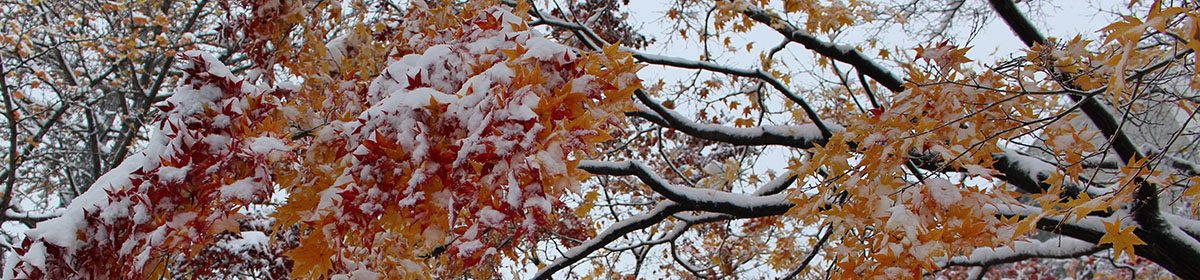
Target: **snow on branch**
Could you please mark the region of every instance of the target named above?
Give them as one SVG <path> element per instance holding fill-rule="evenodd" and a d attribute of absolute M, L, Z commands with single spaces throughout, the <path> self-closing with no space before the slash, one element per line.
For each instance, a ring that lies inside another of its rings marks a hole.
<path fill-rule="evenodd" d="M 1136 180 L 1135 198 L 1131 207 L 1133 219 L 1141 231 L 1135 233 L 1152 249 L 1147 249 L 1139 255 L 1153 260 L 1160 265 L 1172 271 L 1186 270 L 1186 272 L 1176 274 L 1186 279 L 1200 274 L 1200 270 L 1195 270 L 1195 260 L 1200 260 L 1200 242 L 1191 235 L 1171 222 L 1160 208 L 1159 195 L 1159 189 L 1156 184 L 1138 178 Z"/>
<path fill-rule="evenodd" d="M 812 121 L 825 138 L 832 136 L 833 130 L 822 122 L 816 110 L 808 102 L 791 90 L 781 81 L 765 71 L 759 70 L 742 69 L 709 62 L 650 54 L 627 48 L 621 48 L 622 51 L 631 53 L 639 62 L 685 68 L 705 70 L 733 75 L 760 79 L 770 84 L 792 101 L 798 104 L 804 109 L 807 116 Z M 533 25 L 544 24 L 583 33 L 580 39 L 587 43 L 593 49 L 609 44 L 600 38 L 589 27 L 579 24 L 569 22 L 539 13 L 533 13 L 540 18 Z M 841 46 L 833 46 L 847 53 L 859 53 L 853 49 Z M 640 89 L 636 93 L 640 95 L 646 95 Z"/>
<path fill-rule="evenodd" d="M 1181 216 L 1169 213 L 1163 213 L 1163 216 L 1167 221 L 1176 226 L 1182 231 L 1194 239 L 1200 240 L 1200 221 L 1183 217 Z"/>
<path fill-rule="evenodd" d="M 20 212 L 9 209 L 4 213 L 4 221 L 16 221 L 32 225 L 42 221 L 48 220 L 62 215 L 62 209 L 57 209 L 53 211 L 43 212 Z"/>
<path fill-rule="evenodd" d="M 787 194 L 782 193 L 765 196 L 755 196 L 673 185 L 653 171 L 643 163 L 635 161 L 609 162 L 587 161 L 581 161 L 578 167 L 593 174 L 604 175 L 635 176 L 648 185 L 651 189 L 670 200 L 685 206 L 692 210 L 700 210 L 727 214 L 739 217 L 758 217 L 782 214 L 795 205 L 787 200 Z"/>
<path fill-rule="evenodd" d="M 253 152 L 249 140 L 236 138 L 245 127 L 230 124 L 263 122 L 275 101 L 270 97 L 281 89 L 253 85 L 233 76 L 228 68 L 212 55 L 197 50 L 178 55 L 180 69 L 184 74 L 171 97 L 156 105 L 164 113 L 155 123 L 145 150 L 128 158 L 96 180 L 88 190 L 70 202 L 66 208 L 43 221 L 26 233 L 27 251 L 8 255 L 5 261 L 15 277 L 84 278 L 140 278 L 153 272 L 154 261 L 193 250 L 209 238 L 236 223 L 239 215 L 226 211 L 268 197 L 272 191 L 268 157 Z M 184 178 L 225 178 L 242 183 L 240 199 L 220 196 L 217 190 L 226 184 L 221 180 L 188 180 Z M 222 211 L 203 211 L 207 206 Z M 100 259 L 90 258 L 98 255 L 107 256 Z"/>
<path fill-rule="evenodd" d="M 796 126 L 765 126 L 749 128 L 743 128 L 697 123 L 673 110 L 669 109 L 639 90 L 634 94 L 643 104 L 637 104 L 636 111 L 628 112 L 627 115 L 638 117 L 662 126 L 672 128 L 697 138 L 739 145 L 780 145 L 803 149 L 813 148 L 817 145 L 826 143 L 827 138 L 821 136 L 818 127 L 814 124 L 807 124 Z M 1058 168 L 1037 158 L 1013 151 L 993 155 L 993 168 L 1000 172 L 999 178 L 1029 193 L 1041 193 L 1051 186 L 1043 182 L 1051 174 L 1059 172 Z M 913 154 L 919 162 L 918 166 L 930 170 L 965 172 L 959 168 L 949 168 L 937 158 L 918 152 Z M 1077 195 L 1085 190 L 1074 182 L 1068 180 L 1063 182 L 1069 196 Z M 845 128 L 836 124 L 824 124 L 835 132 L 843 132 Z M 1097 194 L 1106 190 L 1102 188 L 1088 188 L 1089 193 Z"/>
<path fill-rule="evenodd" d="M 674 57 L 670 57 L 643 53 L 632 49 L 623 48 L 622 50 L 632 53 L 634 58 L 641 62 L 685 68 L 705 70 L 733 75 L 760 79 L 770 84 L 792 101 L 798 104 L 804 109 L 807 116 L 817 127 L 825 137 L 831 137 L 833 131 L 823 123 L 813 107 L 801 97 L 792 91 L 778 79 L 763 70 L 754 70 L 737 68 L 704 61 L 697 61 Z"/>
<path fill-rule="evenodd" d="M 624 247 L 609 249 L 613 251 L 621 251 L 647 245 L 656 245 L 672 241 L 676 239 L 688 230 L 693 225 L 701 224 L 734 219 L 738 217 L 726 214 L 709 212 L 700 214 L 686 214 L 682 213 L 676 214 L 672 217 L 681 220 L 676 222 L 668 233 L 659 238 Z M 754 196 L 761 196 L 774 195 L 783 191 L 796 180 L 796 176 L 789 171 L 786 173 L 768 182 L 762 186 L 753 193 Z"/>
<path fill-rule="evenodd" d="M 649 241 L 639 242 L 638 243 L 616 248 L 606 248 L 606 250 L 613 251 L 623 251 L 638 248 L 643 246 L 656 245 L 674 241 L 689 229 L 694 223 L 690 221 L 680 220 L 682 221 L 676 221 L 668 232 L 660 237 Z M 728 215 L 710 214 L 716 217 L 728 217 Z M 724 220 L 722 219 L 713 219 L 713 221 L 718 220 Z"/>
<path fill-rule="evenodd" d="M 634 58 L 642 62 L 653 64 L 692 69 L 706 70 L 716 72 L 745 77 L 750 77 L 768 79 L 775 79 L 771 76 L 763 77 L 759 76 L 766 73 L 758 70 L 746 69 L 738 68 L 706 61 L 702 61 L 652 54 L 647 53 L 628 48 L 621 48 L 622 51 L 633 53 Z"/>
<path fill-rule="evenodd" d="M 637 111 L 630 112 L 626 115 L 638 117 L 665 127 L 673 128 L 691 136 L 707 140 L 729 143 L 735 145 L 755 146 L 760 145 L 779 145 L 803 149 L 807 149 L 826 142 L 819 129 L 815 124 L 807 124 L 792 126 L 782 126 L 770 125 L 758 127 L 742 128 L 711 124 L 702 124 L 693 121 L 672 110 L 662 108 L 662 114 L 648 107 L 637 103 Z M 825 125 L 835 132 L 845 131 L 842 126 L 827 124 Z"/>
<path fill-rule="evenodd" d="M 753 195 L 758 196 L 763 196 L 774 195 L 786 190 L 786 188 L 795 182 L 799 178 L 792 172 L 787 170 L 787 172 L 766 183 L 753 192 Z"/>
<path fill-rule="evenodd" d="M 680 220 L 676 222 L 668 233 L 659 238 L 629 246 L 611 249 L 614 251 L 620 251 L 646 245 L 653 245 L 660 244 L 675 240 L 693 225 L 702 224 L 733 219 L 738 218 L 728 214 L 707 212 L 700 214 L 687 214 L 681 213 L 673 215 L 673 217 Z M 767 196 L 777 194 L 788 188 L 797 178 L 792 172 L 788 172 L 766 183 L 757 189 L 752 195 L 757 196 Z"/>
<path fill-rule="evenodd" d="M 1189 233 L 1175 224 L 1170 216 L 1159 219 L 1152 224 L 1148 224 L 1144 217 L 1137 217 L 1138 213 L 1131 213 L 1125 209 L 1119 210 L 1106 217 L 1087 216 L 1068 222 L 1065 218 L 1057 216 L 1047 216 L 1038 207 L 1014 204 L 987 206 L 989 210 L 995 211 L 998 216 L 1005 217 L 1015 217 L 1037 218 L 1037 229 L 1058 234 L 1087 242 L 1098 243 L 1107 232 L 1105 223 L 1112 223 L 1132 216 L 1137 221 L 1133 233 L 1139 239 L 1144 241 L 1148 245 L 1134 246 L 1138 256 L 1149 259 L 1169 270 L 1193 273 L 1194 260 L 1200 259 L 1200 243 Z"/>
<path fill-rule="evenodd" d="M 791 41 L 799 43 L 809 49 L 823 56 L 852 65 L 856 70 L 878 82 L 885 87 L 894 92 L 904 91 L 904 83 L 892 73 L 874 62 L 852 47 L 835 44 L 823 41 L 785 21 L 772 13 L 754 6 L 746 6 L 742 13 L 754 20 L 767 25 L 786 37 Z"/>
<path fill-rule="evenodd" d="M 684 210 L 683 205 L 670 201 L 662 201 L 657 204 L 655 208 L 642 214 L 625 219 L 614 224 L 593 238 L 564 252 L 562 256 L 558 258 L 540 270 L 534 275 L 533 279 L 550 279 L 553 274 L 577 262 L 593 252 L 631 232 L 649 227 L 660 222 L 673 214 Z"/>
<path fill-rule="evenodd" d="M 1017 241 L 1013 245 L 994 248 L 978 248 L 966 256 L 958 256 L 951 258 L 945 266 L 987 266 L 1015 262 L 1032 258 L 1073 258 L 1091 254 L 1107 249 L 1103 246 L 1098 246 L 1093 243 L 1069 237 L 1062 237 L 1044 241 L 1035 240 L 1023 241 Z"/>
<path fill-rule="evenodd" d="M 1133 143 L 1131 139 L 1120 129 L 1120 123 L 1111 111 L 1090 95 L 1071 94 L 1070 98 L 1074 101 L 1080 103 L 1080 109 L 1104 135 L 1106 139 L 1111 139 L 1111 145 L 1124 162 L 1129 162 L 1146 157 Z M 1020 11 L 1011 0 L 989 0 L 990 4 L 997 13 L 1010 27 L 1015 34 L 1024 42 L 1027 47 L 1033 47 L 1037 45 L 1047 45 L 1047 40 Z M 1073 78 L 1069 74 L 1053 68 L 1049 69 L 1054 75 L 1056 80 L 1060 81 L 1064 88 L 1077 91 L 1082 89 L 1073 82 Z"/>
<path fill-rule="evenodd" d="M 1049 189 L 1051 185 L 1044 182 L 1052 174 L 1061 172 L 1057 166 L 1046 162 L 1038 158 L 1014 151 L 1009 150 L 1002 153 L 993 154 L 993 168 L 1002 173 L 999 177 L 1003 180 L 1029 193 L 1040 193 Z M 1101 195 L 1109 190 L 1105 187 L 1093 187 L 1085 189 L 1071 179 L 1062 181 L 1066 196 L 1075 197 L 1085 191 L 1094 196 Z"/>
<path fill-rule="evenodd" d="M 661 238 L 639 244 L 634 246 L 661 244 L 673 240 L 684 233 L 692 225 L 737 218 L 727 213 L 705 213 L 697 215 L 683 214 L 679 212 L 704 209 L 697 209 L 693 206 L 681 204 L 675 201 L 661 201 L 651 210 L 636 216 L 631 217 L 616 223 L 595 237 L 564 252 L 563 256 L 558 258 L 535 274 L 534 279 L 548 279 L 556 272 L 577 262 L 593 252 L 600 249 L 631 232 L 649 227 L 673 216 L 680 220 L 673 225 L 671 231 Z M 795 182 L 797 178 L 793 173 L 788 172 L 760 186 L 751 196 L 736 195 L 747 198 L 776 197 L 791 207 L 782 191 Z M 592 172 L 589 168 L 601 170 L 612 170 L 616 172 L 634 173 L 637 171 L 620 171 L 624 169 L 647 168 L 640 163 L 630 162 L 615 163 L 591 161 L 581 161 L 579 168 Z M 660 183 L 665 183 L 664 179 L 655 175 Z"/>
<path fill-rule="evenodd" d="M 1105 231 L 1104 222 L 1109 221 L 1113 221 L 1123 216 L 1128 215 L 1127 211 L 1121 210 L 1113 213 L 1107 217 L 1087 216 L 1077 219 L 1072 219 L 1071 223 L 1061 216 L 1049 216 L 1044 213 L 1041 208 L 1022 204 L 1010 204 L 985 205 L 986 210 L 994 212 L 997 217 L 1010 217 L 1033 218 L 1037 218 L 1037 228 L 1046 231 L 1090 242 L 1098 242 Z"/>

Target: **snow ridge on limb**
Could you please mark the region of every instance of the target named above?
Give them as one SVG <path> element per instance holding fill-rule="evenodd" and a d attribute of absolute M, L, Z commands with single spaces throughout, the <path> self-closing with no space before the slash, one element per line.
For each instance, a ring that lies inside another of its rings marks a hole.
<path fill-rule="evenodd" d="M 1138 247 L 1139 256 L 1145 257 L 1162 266 L 1176 275 L 1185 278 L 1200 278 L 1200 270 L 1190 261 L 1200 258 L 1200 240 L 1174 225 L 1169 218 L 1165 218 L 1159 204 L 1159 186 L 1143 177 L 1134 175 L 1131 181 L 1134 188 L 1132 207 L 1134 219 L 1137 223 L 1136 238 L 1151 241 Z M 1084 88 L 1077 83 L 1074 74 L 1055 67 L 1045 68 L 1061 86 L 1070 91 L 1069 98 L 1079 104 L 1079 108 L 1088 118 L 1109 142 L 1110 146 L 1127 166 L 1147 159 L 1147 151 L 1140 149 L 1122 129 L 1125 116 L 1118 117 L 1108 106 L 1103 104 L 1092 94 L 1082 94 Z M 1047 47 L 1047 40 L 1016 6 L 1012 0 L 989 0 L 992 9 L 1003 19 L 1026 46 L 1034 49 Z M 1184 172 L 1194 168 L 1193 164 L 1168 159 L 1169 164 Z M 1114 81 L 1122 82 L 1125 73 L 1119 74 L 1113 77 Z M 1153 17 L 1159 8 L 1157 1 L 1149 14 Z M 1126 57 L 1130 54 L 1126 53 L 1115 57 Z M 1126 44 L 1135 44 L 1138 42 L 1122 42 Z"/>
<path fill-rule="evenodd" d="M 602 175 L 635 176 L 659 194 L 670 200 L 692 209 L 727 214 L 739 217 L 758 217 L 782 214 L 795 205 L 787 199 L 788 194 L 780 193 L 763 196 L 755 196 L 681 186 L 676 186 L 668 182 L 643 163 L 635 161 L 611 162 L 583 161 L 578 167 L 593 174 Z"/>
<path fill-rule="evenodd" d="M 1090 242 L 1068 237 L 1062 237 L 1044 241 L 1033 240 L 1027 241 L 1017 241 L 1011 246 L 992 248 L 977 248 L 966 256 L 956 256 L 950 259 L 946 264 L 952 266 L 986 266 L 1005 263 L 1032 258 L 1073 258 L 1098 252 L 1107 248 Z"/>
<path fill-rule="evenodd" d="M 898 77 L 857 50 L 851 47 L 823 41 L 781 19 L 776 15 L 764 9 L 750 5 L 745 5 L 742 13 L 754 20 L 771 27 L 791 41 L 798 43 L 819 54 L 851 65 L 857 70 L 894 92 L 902 92 L 905 88 L 904 83 Z"/>
<path fill-rule="evenodd" d="M 636 110 L 625 114 L 647 120 L 661 126 L 675 129 L 694 137 L 739 145 L 778 145 L 806 149 L 810 149 L 828 142 L 828 137 L 823 137 L 815 125 L 811 124 L 784 126 L 767 126 L 746 128 L 697 123 L 673 110 L 666 108 L 640 90 L 634 93 L 641 103 L 635 105 Z M 1000 172 L 999 178 L 1029 193 L 1041 193 L 1050 187 L 1042 181 L 1060 171 L 1056 167 L 1036 158 L 1012 150 L 991 155 L 994 161 L 993 168 Z M 959 168 L 946 166 L 940 157 L 929 152 L 914 152 L 912 157 L 922 169 L 968 172 Z M 1071 180 L 1063 181 L 1069 196 L 1075 196 L 1085 190 Z M 840 125 L 825 123 L 834 132 L 843 132 L 847 129 Z M 1103 189 L 1094 187 L 1087 190 L 1095 195 Z M 854 142 L 850 146 L 858 146 Z"/>
<path fill-rule="evenodd" d="M 825 141 L 816 125 L 810 124 L 787 126 L 779 125 L 744 128 L 710 124 L 697 123 L 680 115 L 672 110 L 663 110 L 661 114 L 648 107 L 652 105 L 635 104 L 637 111 L 626 112 L 627 115 L 645 119 L 661 126 L 674 128 L 694 137 L 738 145 L 778 145 L 802 148 L 811 148 Z M 836 132 L 844 131 L 844 127 L 834 124 L 825 124 Z"/>

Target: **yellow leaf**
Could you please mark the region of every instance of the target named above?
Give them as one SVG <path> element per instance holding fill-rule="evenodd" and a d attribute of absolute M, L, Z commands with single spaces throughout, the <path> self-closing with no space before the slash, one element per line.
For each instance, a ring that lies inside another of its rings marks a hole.
<path fill-rule="evenodd" d="M 1185 190 L 1184 195 L 1195 198 L 1200 194 L 1200 177 L 1193 177 L 1188 180 L 1191 182 L 1191 186 L 1190 186 Z"/>
<path fill-rule="evenodd" d="M 302 278 L 319 278 L 327 273 L 332 267 L 332 262 L 330 258 L 335 252 L 331 249 L 326 241 L 322 230 L 314 230 L 312 234 L 302 242 L 300 246 L 284 254 L 294 261 L 292 275 Z"/>
<path fill-rule="evenodd" d="M 575 214 L 579 216 L 584 216 L 593 208 L 598 197 L 598 193 L 594 190 L 585 194 L 584 201 L 580 205 L 580 206 L 575 209 Z"/>
<path fill-rule="evenodd" d="M 516 6 L 514 10 L 515 13 L 520 16 L 523 16 L 531 9 L 532 5 L 527 1 L 523 0 L 519 0 L 517 1 L 516 2 Z"/>
<path fill-rule="evenodd" d="M 1114 259 L 1119 258 L 1124 253 L 1134 254 L 1134 245 L 1143 245 L 1147 244 L 1133 233 L 1135 226 L 1126 227 L 1122 227 L 1119 219 L 1111 223 L 1107 222 L 1103 222 L 1106 232 L 1104 236 L 1103 235 L 1097 244 L 1112 244 L 1114 251 Z"/>

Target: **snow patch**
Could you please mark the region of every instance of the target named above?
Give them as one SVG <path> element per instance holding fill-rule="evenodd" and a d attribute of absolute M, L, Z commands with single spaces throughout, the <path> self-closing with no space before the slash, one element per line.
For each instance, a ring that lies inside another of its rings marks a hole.
<path fill-rule="evenodd" d="M 500 212 L 495 210 L 489 206 L 478 211 L 476 214 L 479 218 L 481 224 L 487 227 L 495 228 L 499 228 L 503 226 L 503 221 L 507 216 Z"/>
<path fill-rule="evenodd" d="M 962 196 L 960 192 L 960 189 L 950 182 L 941 178 L 927 178 L 924 182 L 929 191 L 929 193 L 936 202 L 943 207 L 954 204 L 961 200 Z"/>
<path fill-rule="evenodd" d="M 223 198 L 228 199 L 237 199 L 244 202 L 251 202 L 258 190 L 258 186 L 253 182 L 253 178 L 245 178 L 228 185 L 222 186 L 219 190 Z"/>

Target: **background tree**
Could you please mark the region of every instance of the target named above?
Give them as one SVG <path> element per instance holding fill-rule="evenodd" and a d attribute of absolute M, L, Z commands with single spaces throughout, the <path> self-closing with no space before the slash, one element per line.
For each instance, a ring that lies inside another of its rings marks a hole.
<path fill-rule="evenodd" d="M 245 56 L 236 54 L 237 47 L 215 43 L 218 35 L 214 30 L 221 11 L 207 1 L 194 2 L 160 1 L 152 4 L 128 5 L 111 1 L 11 1 L 3 4 L 4 38 L 3 61 L 5 108 L 5 130 L 6 167 L 3 176 L 6 191 L 2 204 L 6 205 L 5 221 L 18 221 L 30 224 L 44 219 L 86 190 L 96 179 L 129 155 L 130 150 L 145 140 L 145 124 L 156 117 L 151 104 L 166 99 L 172 92 L 169 86 L 179 74 L 173 67 L 178 52 L 201 47 L 224 54 L 221 59 L 236 66 Z M 13 232 L 5 232 L 11 242 Z"/>
<path fill-rule="evenodd" d="M 1047 39 L 1012 0 L 950 1 L 943 7 L 922 2 L 812 1 L 671 1 L 661 22 L 679 31 L 659 40 L 695 42 L 703 49 L 698 60 L 637 51 L 655 40 L 639 35 L 617 1 L 526 2 L 522 1 L 222 1 L 96 2 L 71 9 L 36 1 L 6 3 L 3 69 L 8 152 L 4 219 L 38 227 L 10 229 L 5 276 L 20 278 L 110 277 L 119 278 L 243 276 L 261 278 L 510 276 L 548 278 L 557 273 L 613 277 L 671 273 L 707 278 L 743 275 L 784 278 L 1075 275 L 1200 277 L 1200 221 L 1196 220 L 1195 101 L 1200 12 L 1192 1 L 1133 1 L 1112 12 L 1122 16 L 1093 35 Z M 990 19 L 1000 19 L 1028 49 L 996 62 L 967 56 L 976 31 Z M 857 32 L 880 34 L 897 28 L 928 42 L 912 47 L 883 40 L 837 43 Z M 733 42 L 756 28 L 771 30 L 779 39 L 769 48 Z M 693 75 L 678 81 L 658 80 L 647 65 L 689 69 Z M 1033 259 L 1075 259 L 1057 270 L 1042 271 L 1048 262 Z M 735 52 L 758 56 L 758 62 L 722 60 Z M 958 22 L 978 23 L 959 35 Z"/>

